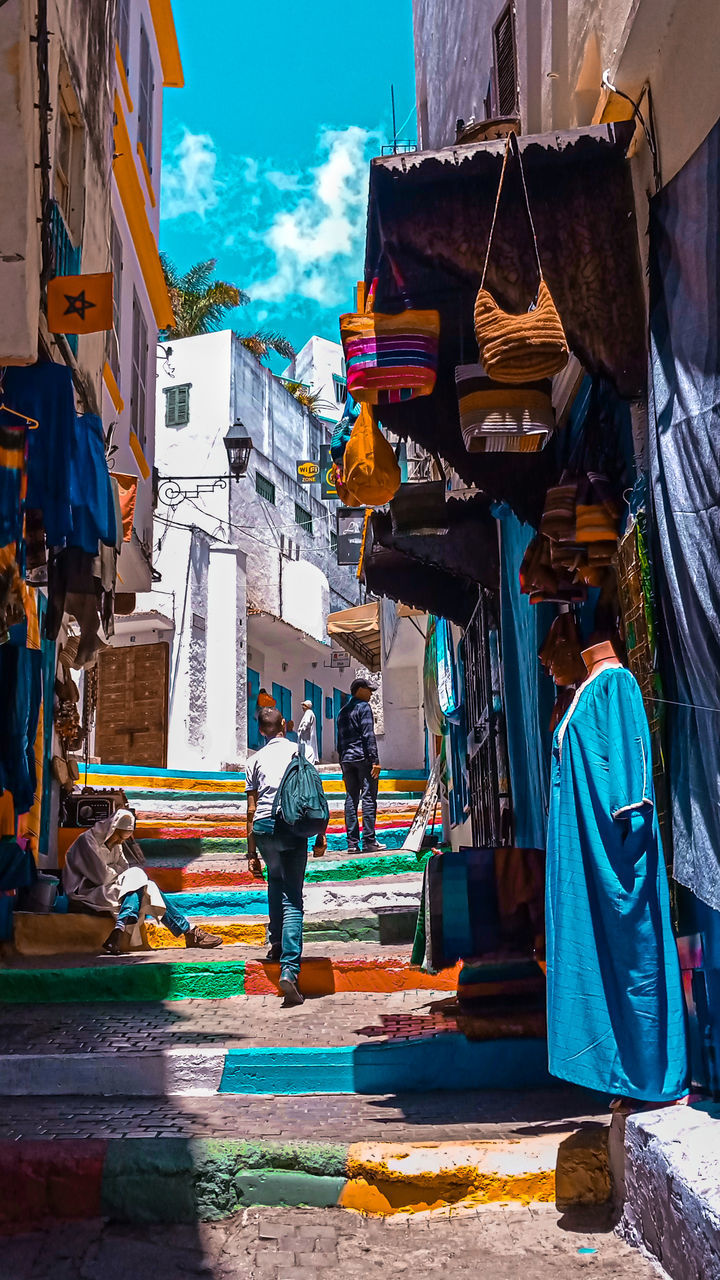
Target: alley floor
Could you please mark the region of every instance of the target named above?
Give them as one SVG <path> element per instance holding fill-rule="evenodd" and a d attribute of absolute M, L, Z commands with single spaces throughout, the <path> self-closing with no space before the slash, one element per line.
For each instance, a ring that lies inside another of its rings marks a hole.
<path fill-rule="evenodd" d="M 363 1280 L 373 1276 L 443 1277 L 447 1280 L 466 1280 L 486 1276 L 492 1280 L 569 1280 L 586 1275 L 589 1280 L 649 1280 L 664 1273 L 622 1242 L 606 1224 L 570 1218 L 549 1205 L 487 1207 L 480 1210 L 376 1220 L 341 1210 L 251 1209 L 225 1223 L 166 1227 L 119 1226 L 96 1221 L 76 1223 L 3 1240 L 3 1276 L 10 1280 L 151 1280 L 311 1280 L 316 1278 Z"/>

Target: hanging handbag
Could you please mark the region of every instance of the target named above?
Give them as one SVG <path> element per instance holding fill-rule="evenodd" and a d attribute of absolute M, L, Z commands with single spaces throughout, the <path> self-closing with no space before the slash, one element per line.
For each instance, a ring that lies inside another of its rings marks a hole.
<path fill-rule="evenodd" d="M 551 383 L 549 379 L 522 385 L 501 383 L 488 377 L 482 365 L 478 364 L 458 365 L 455 375 L 461 431 L 466 450 L 471 453 L 486 452 L 538 452 L 545 446 L 555 426 L 555 420 L 551 396 Z"/>
<path fill-rule="evenodd" d="M 374 301 L 378 280 L 373 280 L 363 313 L 350 313 L 340 316 L 340 333 L 346 361 L 348 392 L 356 401 L 369 404 L 385 404 L 401 402 L 433 393 L 436 381 L 440 319 L 438 310 L 416 310 L 410 305 L 402 279 L 390 255 L 385 253 L 406 307 L 396 315 L 374 311 Z"/>
<path fill-rule="evenodd" d="M 561 320 L 543 275 L 536 235 L 528 196 L 523 165 L 515 132 L 508 136 L 480 285 L 475 304 L 474 314 L 475 330 L 481 361 L 488 376 L 496 380 L 514 384 L 551 377 L 565 367 L 569 357 L 569 350 Z M 493 296 L 485 287 L 485 281 L 508 159 L 512 151 L 519 164 L 526 209 L 534 246 L 539 279 L 537 296 L 527 312 L 519 315 L 503 311 Z"/>
<path fill-rule="evenodd" d="M 598 472 L 589 471 L 582 484 L 576 508 L 576 540 L 584 545 L 595 544 L 617 544 L 620 510 L 607 477 Z"/>
<path fill-rule="evenodd" d="M 372 507 L 383 506 L 393 497 L 401 483 L 401 472 L 393 449 L 378 427 L 372 411 L 367 405 L 363 405 L 353 427 L 344 455 L 342 484 L 354 500 L 352 505 Z"/>

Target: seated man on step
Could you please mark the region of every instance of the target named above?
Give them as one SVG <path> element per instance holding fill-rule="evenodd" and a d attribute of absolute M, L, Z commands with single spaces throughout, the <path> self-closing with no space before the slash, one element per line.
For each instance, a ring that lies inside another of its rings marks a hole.
<path fill-rule="evenodd" d="M 303 915 L 303 885 L 307 862 L 307 839 L 299 837 L 283 827 L 282 818 L 273 818 L 273 804 L 288 765 L 298 751 L 298 745 L 284 737 L 285 722 L 277 708 L 264 708 L 259 711 L 258 726 L 267 744 L 247 761 L 246 772 L 248 859 L 255 859 L 259 853 L 267 867 L 270 948 L 266 959 L 281 963 L 279 986 L 288 1005 L 303 1004 L 303 997 L 298 988 L 302 943 Z"/>
<path fill-rule="evenodd" d="M 191 924 L 165 897 L 156 884 L 150 880 L 140 864 L 142 853 L 133 838 L 135 818 L 129 810 L 119 809 L 108 818 L 99 821 L 75 840 L 68 850 L 63 871 L 63 886 L 71 904 L 100 913 L 117 913 L 115 926 L 103 946 L 103 951 L 112 955 L 122 954 L 133 945 L 141 945 L 139 925 L 146 913 L 159 918 L 175 937 L 183 936 L 186 947 L 207 949 L 222 945 L 222 939 Z"/>

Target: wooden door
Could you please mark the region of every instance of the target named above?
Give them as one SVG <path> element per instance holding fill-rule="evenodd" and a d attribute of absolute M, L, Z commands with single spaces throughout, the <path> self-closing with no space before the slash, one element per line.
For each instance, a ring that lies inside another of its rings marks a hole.
<path fill-rule="evenodd" d="M 169 659 L 169 645 L 163 641 L 155 644 L 110 648 L 99 655 L 98 701 L 96 719 L 95 753 L 103 763 L 121 764 L 165 768 L 167 764 Z"/>

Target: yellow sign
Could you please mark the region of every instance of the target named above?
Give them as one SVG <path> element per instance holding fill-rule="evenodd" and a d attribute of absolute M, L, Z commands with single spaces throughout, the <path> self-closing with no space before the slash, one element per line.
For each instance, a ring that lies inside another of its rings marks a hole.
<path fill-rule="evenodd" d="M 47 311 L 48 327 L 51 333 L 70 334 L 83 334 L 109 330 L 113 323 L 113 272 L 86 275 L 70 276 L 57 276 L 48 282 L 47 297 Z"/>
<path fill-rule="evenodd" d="M 320 466 L 317 462 L 307 460 L 297 462 L 297 478 L 301 483 L 308 484 L 318 483 L 320 476 Z"/>

